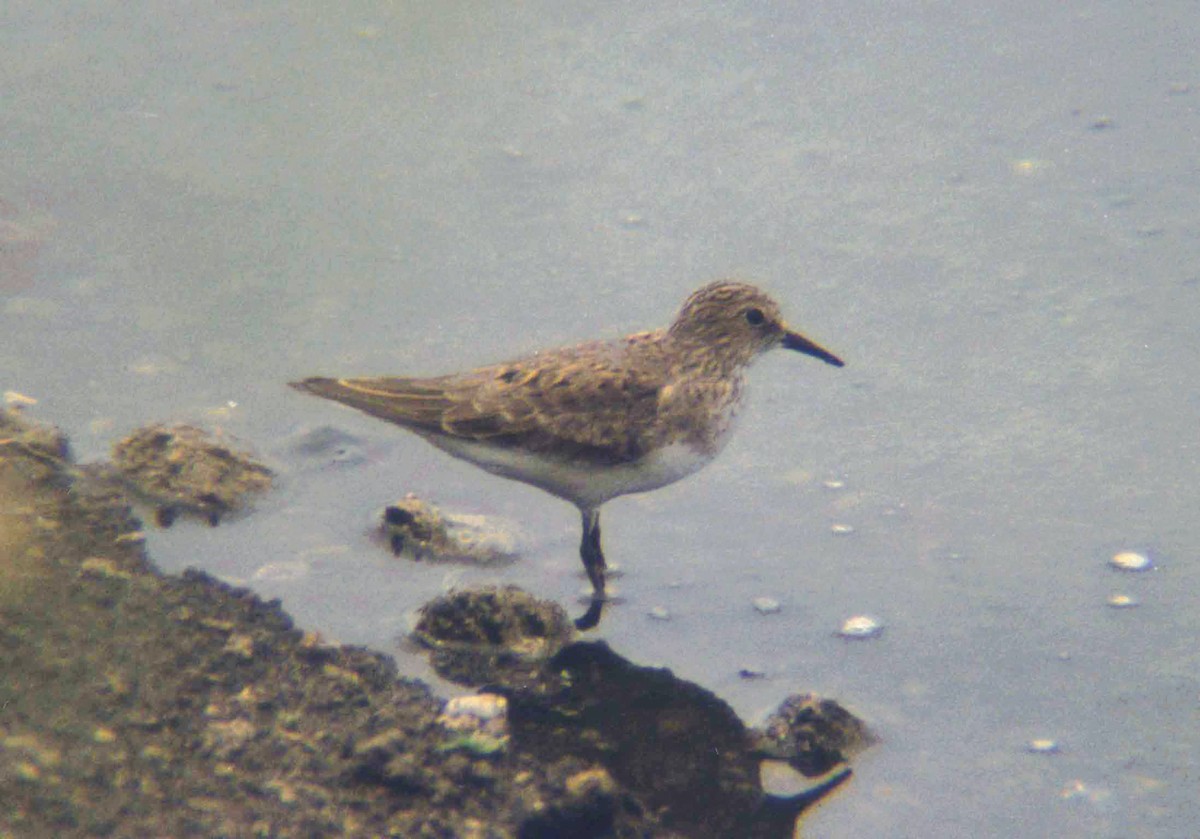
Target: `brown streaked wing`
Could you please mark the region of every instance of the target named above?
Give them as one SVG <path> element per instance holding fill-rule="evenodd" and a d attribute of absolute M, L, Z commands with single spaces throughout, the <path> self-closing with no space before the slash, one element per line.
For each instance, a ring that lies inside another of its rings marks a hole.
<path fill-rule="evenodd" d="M 631 357 L 620 352 L 623 347 L 604 344 L 593 344 L 479 370 L 447 385 L 446 395 L 452 404 L 443 417 L 443 431 L 458 436 L 517 444 L 536 451 L 549 449 L 588 458 L 619 461 L 638 457 L 645 442 L 644 436 L 656 416 L 658 394 L 667 373 L 656 364 L 636 363 L 646 356 Z"/>
<path fill-rule="evenodd" d="M 355 408 L 378 418 L 418 430 L 441 431 L 442 416 L 452 403 L 446 398 L 444 384 L 455 377 L 445 377 L 422 379 L 390 377 L 345 379 L 311 378 L 293 383 L 293 387 Z"/>
<path fill-rule="evenodd" d="M 453 375 L 430 378 L 387 377 L 343 379 L 308 379 L 293 385 L 416 431 L 507 445 L 519 445 L 537 451 L 552 450 L 585 458 L 607 461 L 629 460 L 641 455 L 657 411 L 658 393 L 669 375 L 656 342 L 661 333 L 643 333 L 621 341 L 589 343 Z"/>

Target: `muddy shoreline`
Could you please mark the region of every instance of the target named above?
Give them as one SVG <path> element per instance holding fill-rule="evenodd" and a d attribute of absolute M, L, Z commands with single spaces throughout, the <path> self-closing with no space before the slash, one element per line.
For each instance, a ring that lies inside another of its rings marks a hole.
<path fill-rule="evenodd" d="M 569 645 L 549 664 L 494 675 L 488 688 L 509 699 L 511 733 L 495 748 L 449 731 L 439 717 L 446 705 L 422 683 L 399 676 L 391 657 L 361 648 L 332 645 L 296 627 L 280 606 L 193 570 L 173 577 L 159 574 L 144 549 L 141 526 L 121 488 L 72 463 L 62 435 L 10 411 L 0 413 L 0 668 L 0 800 L 0 836 L 405 836 L 547 837 L 558 836 L 793 836 L 796 815 L 848 776 L 835 759 L 807 798 L 780 800 L 763 795 L 756 768 L 763 757 L 753 735 L 720 699 L 665 672 L 635 666 L 598 643 Z M 707 762 L 699 756 L 715 752 L 727 757 Z"/>

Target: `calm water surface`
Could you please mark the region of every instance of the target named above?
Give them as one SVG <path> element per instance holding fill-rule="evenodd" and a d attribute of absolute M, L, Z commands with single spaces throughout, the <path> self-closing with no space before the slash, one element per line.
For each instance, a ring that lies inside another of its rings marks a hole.
<path fill-rule="evenodd" d="M 215 529 L 185 525 L 151 535 L 151 553 L 169 571 L 191 563 L 280 599 L 304 626 L 393 652 L 414 607 L 448 585 L 501 579 L 572 605 L 581 589 L 575 510 L 532 489 L 494 479 L 382 424 L 286 389 L 301 374 L 442 373 L 552 345 L 665 324 L 691 289 L 717 276 L 742 275 L 772 289 L 795 325 L 849 361 L 842 372 L 784 353 L 759 363 L 741 430 L 719 462 L 688 482 L 606 506 L 606 551 L 626 572 L 599 634 L 632 659 L 666 666 L 717 691 L 752 720 L 797 688 L 832 694 L 869 719 L 885 739 L 861 760 L 853 785 L 808 822 L 808 836 L 1192 836 L 1200 819 L 1195 787 L 1200 770 L 1200 518 L 1196 517 L 1200 356 L 1200 79 L 1193 58 L 1200 31 L 1193 4 L 895 3 L 882 9 L 851 4 L 678 3 L 563 11 L 558 4 L 225 4 L 217 8 L 95 3 L 70 9 L 14 0 L 0 14 L 0 384 L 41 400 L 32 414 L 66 428 L 83 459 L 103 456 L 114 439 L 144 422 L 184 419 L 222 426 L 255 446 L 283 470 L 282 488 L 256 516 Z M 366 537 L 373 511 L 408 490 L 462 510 L 503 515 L 520 522 L 529 546 L 522 562 L 500 573 L 397 563 Z M 342 464 L 298 456 L 289 441 L 327 424 L 356 438 Z M 843 619 L 864 612 L 885 622 L 883 637 L 853 644 L 832 635 Z M 1106 558 L 1123 547 L 1152 551 L 1158 569 L 1137 576 L 1107 569 Z M 1029 754 L 1032 738 L 1056 739 L 1057 754 Z M 1110 594 L 1135 596 L 1138 609 L 1107 608 Z M 778 615 L 753 610 L 760 595 L 781 601 Z M 422 662 L 399 652 L 404 671 L 426 676 Z M 769 678 L 739 680 L 747 666 Z"/>

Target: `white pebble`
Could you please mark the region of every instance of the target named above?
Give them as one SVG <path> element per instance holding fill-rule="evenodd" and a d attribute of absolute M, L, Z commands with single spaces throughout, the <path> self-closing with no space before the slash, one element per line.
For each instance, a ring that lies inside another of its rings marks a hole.
<path fill-rule="evenodd" d="M 1146 571 L 1153 567 L 1153 563 L 1149 556 L 1143 553 L 1132 551 L 1123 551 L 1115 554 L 1110 560 L 1110 565 L 1120 570 L 1134 572 Z"/>
<path fill-rule="evenodd" d="M 841 523 L 834 523 L 829 530 L 835 535 L 849 535 L 853 533 L 855 529 L 852 525 Z"/>
<path fill-rule="evenodd" d="M 1059 745 L 1057 741 L 1049 738 L 1038 738 L 1030 741 L 1027 745 L 1027 750 L 1032 753 L 1037 754 L 1056 754 L 1059 750 Z"/>
<path fill-rule="evenodd" d="M 1108 597 L 1106 602 L 1109 607 L 1116 609 L 1120 609 L 1133 608 L 1141 604 L 1136 599 L 1128 595 L 1120 594 L 1115 594 Z"/>
<path fill-rule="evenodd" d="M 779 601 L 772 598 L 754 598 L 754 608 L 763 615 L 773 615 L 783 607 L 779 605 Z"/>
<path fill-rule="evenodd" d="M 864 639 L 876 637 L 883 631 L 883 624 L 870 616 L 860 615 L 846 619 L 837 634 L 842 637 L 850 639 Z"/>
<path fill-rule="evenodd" d="M 445 727 L 454 730 L 467 730 L 479 728 L 488 723 L 499 720 L 503 722 L 507 712 L 507 698 L 495 694 L 486 693 L 482 694 L 456 697 L 449 699 L 437 721 Z"/>
<path fill-rule="evenodd" d="M 758 597 L 753 600 L 753 606 L 761 614 L 773 614 L 781 611 L 781 605 L 779 601 L 768 597 Z"/>

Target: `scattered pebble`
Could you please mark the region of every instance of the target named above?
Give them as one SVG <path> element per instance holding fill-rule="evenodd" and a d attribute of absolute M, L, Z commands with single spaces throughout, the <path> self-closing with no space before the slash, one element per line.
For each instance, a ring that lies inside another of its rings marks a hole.
<path fill-rule="evenodd" d="M 883 624 L 869 616 L 861 615 L 849 618 L 843 623 L 837 634 L 843 638 L 854 639 L 866 639 L 875 637 L 881 634 L 883 630 Z"/>
<path fill-rule="evenodd" d="M 845 488 L 845 480 L 837 479 L 824 480 L 823 485 L 826 489 L 833 490 L 839 490 Z"/>
<path fill-rule="evenodd" d="M 1149 556 L 1143 553 L 1132 551 L 1123 551 L 1115 554 L 1110 560 L 1110 565 L 1120 570 L 1134 572 L 1141 572 L 1153 568 L 1153 563 Z"/>
<path fill-rule="evenodd" d="M 1053 754 L 1058 753 L 1060 749 L 1059 744 L 1056 740 L 1047 738 L 1038 738 L 1029 741 L 1027 745 L 1027 751 L 1036 754 Z"/>
<path fill-rule="evenodd" d="M 756 611 L 764 615 L 778 613 L 781 609 L 781 605 L 779 601 L 768 597 L 758 597 L 753 600 L 753 605 Z"/>
<path fill-rule="evenodd" d="M 475 695 L 460 696 L 449 699 L 437 721 L 444 727 L 453 730 L 474 730 L 485 726 L 490 723 L 501 728 L 506 727 L 507 699 L 503 696 L 489 692 Z"/>
<path fill-rule="evenodd" d="M 1110 797 L 1110 791 L 1102 788 L 1094 788 L 1077 779 L 1067 783 L 1060 793 L 1060 797 L 1067 800 L 1081 799 L 1093 804 L 1100 804 Z"/>
<path fill-rule="evenodd" d="M 672 616 L 670 612 L 665 607 L 657 606 L 650 609 L 647 614 L 652 619 L 660 621 L 669 621 Z"/>
<path fill-rule="evenodd" d="M 1140 603 L 1134 598 L 1128 595 L 1120 594 L 1115 594 L 1108 597 L 1106 602 L 1109 607 L 1116 609 L 1124 609 L 1137 607 Z"/>
<path fill-rule="evenodd" d="M 441 726 L 453 735 L 438 747 L 439 751 L 463 751 L 480 756 L 498 753 L 506 747 L 508 741 L 507 698 L 496 694 L 483 693 L 477 695 L 456 697 L 448 700 L 437 720 Z"/>
<path fill-rule="evenodd" d="M 738 677 L 744 680 L 751 680 L 764 679 L 767 675 L 765 670 L 758 668 L 748 667 L 744 667 L 738 670 Z"/>
<path fill-rule="evenodd" d="M 854 533 L 855 529 L 852 525 L 841 523 L 834 523 L 830 529 L 832 534 L 837 535 L 849 535 Z"/>
<path fill-rule="evenodd" d="M 1048 161 L 1028 158 L 1014 161 L 1011 165 L 1013 173 L 1019 175 L 1032 175 L 1052 168 L 1053 164 Z"/>

